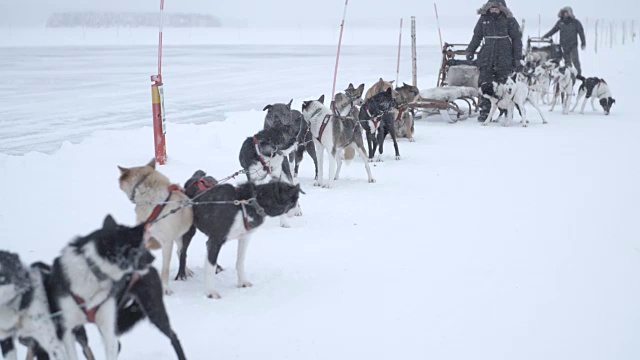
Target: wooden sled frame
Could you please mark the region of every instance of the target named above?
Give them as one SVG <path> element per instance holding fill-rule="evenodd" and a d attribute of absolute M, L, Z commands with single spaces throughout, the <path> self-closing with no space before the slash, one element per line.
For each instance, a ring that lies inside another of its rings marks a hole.
<path fill-rule="evenodd" d="M 460 120 L 465 120 L 470 117 L 477 116 L 479 109 L 479 98 L 475 97 L 463 96 L 451 101 L 447 101 L 435 99 L 428 99 L 420 98 L 412 103 L 404 105 L 405 107 L 412 110 L 417 109 L 430 115 L 439 113 L 442 117 L 450 123 L 455 123 Z M 445 42 L 442 51 L 442 59 L 437 82 L 437 87 L 440 88 L 446 86 L 447 72 L 449 68 L 448 61 L 456 58 L 456 56 L 466 56 L 466 49 L 469 44 L 450 44 Z M 468 106 L 468 112 L 462 110 L 456 102 L 456 100 L 463 100 Z"/>

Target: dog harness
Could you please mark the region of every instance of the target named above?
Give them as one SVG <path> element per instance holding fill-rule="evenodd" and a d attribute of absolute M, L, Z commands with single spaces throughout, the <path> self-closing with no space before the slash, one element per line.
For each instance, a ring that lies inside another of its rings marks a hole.
<path fill-rule="evenodd" d="M 95 323 L 96 314 L 99 309 L 108 299 L 108 297 L 102 302 L 94 307 L 89 309 L 86 308 L 86 300 L 74 293 L 70 292 L 73 298 L 76 303 L 81 309 L 85 315 L 87 319 L 87 321 L 91 323 Z M 128 284 L 126 289 L 125 294 L 127 294 L 134 284 L 139 280 L 140 276 L 137 272 L 134 272 L 131 279 Z"/>
<path fill-rule="evenodd" d="M 317 140 L 321 143 L 322 143 L 322 141 L 321 139 L 326 127 L 328 124 L 331 117 L 331 114 L 327 114 L 324 118 L 322 122 Z"/>
<path fill-rule="evenodd" d="M 184 193 L 184 192 L 180 187 L 179 185 L 173 184 L 168 187 L 168 190 L 169 194 L 167 197 L 164 202 L 155 206 L 150 216 L 147 218 L 146 223 L 149 224 L 155 220 L 156 220 L 167 204 L 171 196 L 173 191 L 179 191 Z"/>
<path fill-rule="evenodd" d="M 188 187 L 196 186 L 198 189 L 198 191 L 202 191 L 207 190 L 215 186 L 216 185 L 212 184 L 208 181 L 203 178 L 199 178 L 193 183 Z"/>
<path fill-rule="evenodd" d="M 246 209 L 245 205 L 245 201 L 239 200 L 235 200 L 240 204 L 243 218 L 243 223 L 246 231 L 250 231 L 252 229 Z M 256 194 L 254 193 L 251 199 L 247 200 L 246 202 L 253 207 L 260 216 L 264 217 L 268 216 L 265 211 L 258 203 L 256 198 Z M 237 188 L 235 188 L 235 189 L 237 193 Z"/>
<path fill-rule="evenodd" d="M 263 168 L 267 173 L 267 174 L 271 175 L 271 170 L 269 166 L 268 166 L 259 150 L 258 140 L 257 140 L 256 136 L 253 136 L 253 141 L 256 153 L 257 153 L 259 160 L 263 167 Z"/>
<path fill-rule="evenodd" d="M 402 107 L 399 108 L 399 113 L 397 117 L 396 121 L 400 121 L 403 114 L 403 110 L 404 111 Z"/>

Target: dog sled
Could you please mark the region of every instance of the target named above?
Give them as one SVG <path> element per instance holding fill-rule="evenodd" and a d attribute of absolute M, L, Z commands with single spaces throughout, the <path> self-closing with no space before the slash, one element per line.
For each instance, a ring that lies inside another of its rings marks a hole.
<path fill-rule="evenodd" d="M 560 61 L 562 59 L 563 55 L 562 49 L 560 45 L 554 43 L 553 39 L 549 38 L 529 37 L 527 41 L 527 45 L 525 53 L 525 61 L 534 63 L 536 66 L 550 60 Z"/>
<path fill-rule="evenodd" d="M 454 123 L 478 115 L 479 94 L 478 87 L 479 70 L 475 61 L 464 58 L 468 44 L 453 44 L 445 43 L 442 50 L 442 60 L 438 76 L 437 87 L 428 89 L 421 92 L 419 97 L 414 102 L 407 105 L 408 108 L 418 110 L 427 116 L 439 114 L 450 123 Z M 462 109 L 458 102 L 465 102 L 468 109 Z"/>

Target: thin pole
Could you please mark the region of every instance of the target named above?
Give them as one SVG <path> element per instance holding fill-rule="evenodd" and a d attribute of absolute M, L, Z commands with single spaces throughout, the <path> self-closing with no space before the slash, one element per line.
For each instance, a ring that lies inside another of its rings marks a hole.
<path fill-rule="evenodd" d="M 164 0 L 161 0 L 160 7 L 160 11 L 159 32 L 159 37 L 158 58 L 158 75 L 161 75 L 162 59 L 162 51 L 163 29 L 163 16 L 164 4 Z"/>
<path fill-rule="evenodd" d="M 599 20 L 596 20 L 595 27 L 595 42 L 594 40 L 595 46 L 595 52 L 597 55 L 598 51 L 598 30 Z"/>
<path fill-rule="evenodd" d="M 538 15 L 539 25 L 538 38 L 542 37 L 541 36 L 541 16 L 540 14 Z"/>
<path fill-rule="evenodd" d="M 437 22 L 438 30 L 439 34 L 440 46 L 441 51 L 443 48 L 442 38 L 440 25 L 439 20 L 438 12 L 437 10 L 437 6 L 435 2 L 434 1 L 434 6 Z"/>
<path fill-rule="evenodd" d="M 336 84 L 338 67 L 341 47 L 341 43 L 343 34 L 346 15 L 348 3 L 348 0 L 345 0 L 345 4 L 342 21 L 341 23 L 340 30 L 339 42 L 338 47 L 335 67 L 331 99 L 333 100 L 335 93 Z"/>
<path fill-rule="evenodd" d="M 416 21 L 415 16 L 411 16 L 411 27 L 412 49 L 412 85 L 417 87 L 417 66 L 416 31 Z"/>
<path fill-rule="evenodd" d="M 401 50 L 402 38 L 403 18 L 401 18 L 400 21 L 400 33 L 399 37 L 398 54 L 397 66 L 396 79 L 396 86 L 399 86 L 399 78 L 400 66 Z"/>

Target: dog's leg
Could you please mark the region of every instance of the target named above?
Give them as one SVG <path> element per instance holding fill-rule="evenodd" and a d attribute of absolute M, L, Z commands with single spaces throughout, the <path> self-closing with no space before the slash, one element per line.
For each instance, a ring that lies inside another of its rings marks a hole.
<path fill-rule="evenodd" d="M 405 116 L 407 116 L 406 127 L 407 135 L 408 133 L 409 142 L 415 142 L 415 140 L 413 136 L 414 134 L 414 120 L 415 122 L 414 115 L 410 112 Z"/>
<path fill-rule="evenodd" d="M 306 145 L 306 151 L 308 152 L 314 163 L 315 169 L 315 176 L 314 180 L 318 180 L 318 161 L 316 147 L 313 141 L 312 142 L 312 137 L 310 133 L 308 141 Z"/>
<path fill-rule="evenodd" d="M 334 179 L 335 180 L 339 180 L 340 173 L 342 165 L 342 158 L 344 155 L 344 150 L 340 151 L 339 150 L 336 156 L 337 167 L 336 172 Z"/>
<path fill-rule="evenodd" d="M 118 352 L 119 348 L 118 339 L 116 335 L 117 309 L 116 301 L 114 298 L 110 298 L 101 305 L 96 313 L 95 322 L 100 331 L 105 348 L 106 360 L 116 360 L 118 356 Z M 75 340 L 75 335 L 72 336 Z"/>
<path fill-rule="evenodd" d="M 250 236 L 248 234 L 243 236 L 238 239 L 238 245 L 237 254 L 236 267 L 238 279 L 238 287 L 241 288 L 251 287 L 254 285 L 247 280 L 245 269 L 245 265 L 246 251 L 250 240 Z"/>
<path fill-rule="evenodd" d="M 76 342 L 75 336 L 73 333 L 73 329 L 66 329 L 63 335 L 63 340 L 67 355 L 69 359 L 70 360 L 78 360 L 75 344 Z"/>
<path fill-rule="evenodd" d="M 383 147 L 384 143 L 384 140 L 386 136 L 386 132 L 383 128 L 384 124 L 381 124 L 377 134 L 377 141 L 379 149 L 379 155 L 377 161 L 378 162 L 383 162 L 382 156 L 384 151 Z M 374 148 L 375 150 L 375 145 Z"/>
<path fill-rule="evenodd" d="M 317 175 L 317 179 L 315 183 L 314 182 L 314 186 L 323 186 L 324 183 L 323 178 L 324 155 L 325 150 L 322 144 L 320 143 L 314 138 L 313 140 L 315 147 L 318 160 Z"/>
<path fill-rule="evenodd" d="M 326 183 L 322 186 L 325 188 L 332 188 L 336 172 L 337 160 L 336 161 L 337 156 L 340 156 L 340 151 L 336 151 L 335 149 L 328 154 L 329 164 L 329 176 Z"/>
<path fill-rule="evenodd" d="M 596 97 L 595 94 L 592 94 L 591 101 L 591 106 L 593 111 L 596 112 L 597 112 L 597 110 L 595 104 Z"/>
<path fill-rule="evenodd" d="M 541 117 L 542 119 L 543 124 L 547 124 L 548 123 L 545 118 L 539 106 L 539 105 L 538 101 L 536 97 L 532 97 L 528 100 L 537 111 Z"/>
<path fill-rule="evenodd" d="M 509 102 L 511 103 L 507 106 L 505 118 L 505 122 L 503 125 L 504 127 L 508 127 L 511 125 L 511 121 L 513 120 L 515 109 L 515 105 L 513 102 Z"/>
<path fill-rule="evenodd" d="M 84 355 L 87 360 L 94 360 L 95 358 L 89 345 L 87 334 L 83 325 L 74 329 L 74 334 L 78 343 L 80 344 Z M 162 294 L 159 295 L 162 296 Z"/>
<path fill-rule="evenodd" d="M 167 245 L 162 247 L 163 258 L 163 262 L 162 266 L 161 275 L 164 291 L 166 295 L 170 295 L 173 293 L 169 286 L 169 276 L 170 264 L 172 255 L 173 247 L 173 241 L 170 241 L 165 244 Z"/>
<path fill-rule="evenodd" d="M 1 349 L 4 359 L 9 360 L 17 360 L 17 356 L 13 338 L 10 336 L 2 340 L 0 340 L 0 345 Z"/>
<path fill-rule="evenodd" d="M 579 105 L 580 101 L 584 95 L 585 95 L 583 91 L 579 91 L 578 96 L 576 100 L 576 102 L 572 108 L 571 108 L 570 112 L 574 112 L 575 110 Z M 586 98 L 585 99 L 586 101 Z"/>
<path fill-rule="evenodd" d="M 397 141 L 396 133 L 394 124 L 391 124 L 389 127 L 389 131 L 392 139 L 393 141 L 395 153 L 395 159 L 397 160 L 401 160 L 401 156 L 400 155 L 398 146 Z M 394 121 L 392 118 L 391 121 Z"/>
<path fill-rule="evenodd" d="M 207 242 L 207 258 L 205 262 L 205 289 L 207 298 L 219 299 L 221 298 L 220 294 L 215 290 L 215 282 L 217 259 L 222 245 L 225 241 L 224 239 L 220 240 L 216 239 L 210 236 Z"/>
<path fill-rule="evenodd" d="M 368 162 L 367 159 L 366 149 L 365 149 L 363 144 L 358 144 L 360 145 L 356 146 L 356 150 L 359 156 L 360 156 L 364 163 L 368 178 L 368 182 L 371 183 L 375 183 L 376 181 L 372 176 L 371 170 Z"/>
<path fill-rule="evenodd" d="M 187 250 L 190 244 L 192 239 L 195 235 L 196 231 L 196 227 L 192 225 L 186 233 L 182 235 L 182 241 L 176 242 L 177 246 L 177 252 L 179 259 L 179 268 L 178 273 L 175 280 L 185 280 L 189 277 L 191 277 L 195 274 L 186 266 Z"/>
<path fill-rule="evenodd" d="M 486 119 L 482 124 L 483 126 L 487 126 L 492 120 L 494 115 L 497 108 L 497 105 L 492 102 L 492 107 L 491 105 L 490 111 L 487 118 Z"/>

